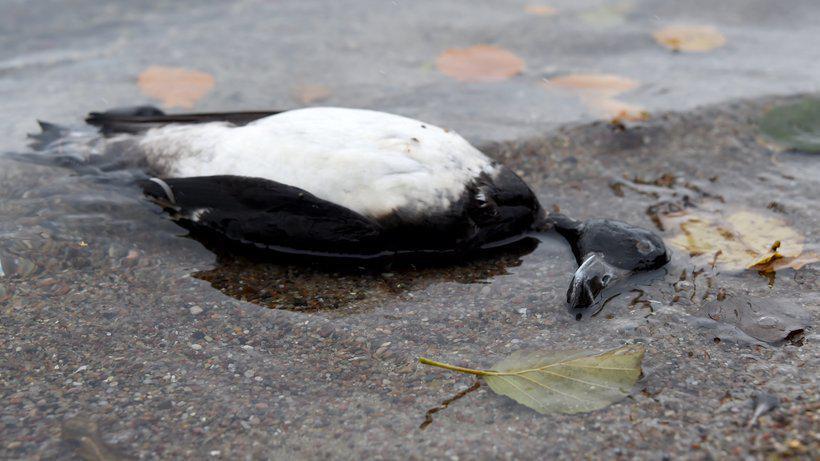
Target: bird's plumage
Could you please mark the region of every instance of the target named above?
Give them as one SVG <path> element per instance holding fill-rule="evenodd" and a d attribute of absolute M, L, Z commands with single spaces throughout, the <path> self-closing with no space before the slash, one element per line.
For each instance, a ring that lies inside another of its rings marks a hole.
<path fill-rule="evenodd" d="M 566 294 L 571 307 L 587 307 L 598 300 L 604 288 L 635 271 L 662 267 L 669 259 L 662 239 L 654 233 L 618 221 L 592 220 L 582 223 L 559 214 L 545 214 L 531 189 L 512 171 L 487 157 L 454 132 L 417 120 L 370 110 L 332 108 L 311 108 L 280 112 L 254 112 L 168 115 L 150 106 L 89 114 L 87 121 L 111 137 L 110 149 L 91 149 L 91 156 L 69 156 L 72 165 L 89 165 L 99 161 L 103 171 L 134 155 L 133 161 L 161 177 L 140 182 L 145 193 L 168 209 L 183 226 L 247 246 L 289 253 L 315 256 L 374 257 L 424 253 L 450 255 L 509 243 L 552 226 L 568 240 L 580 265 Z M 46 125 L 37 141 L 45 145 L 55 142 Z"/>
<path fill-rule="evenodd" d="M 395 212 L 410 216 L 444 211 L 461 198 L 468 184 L 482 174 L 492 177 L 500 170 L 491 160 L 456 133 L 409 118 L 368 110 L 333 108 L 309 108 L 285 112 L 260 119 L 243 126 L 220 122 L 190 125 L 174 124 L 151 129 L 141 135 L 137 142 L 149 165 L 164 177 L 177 178 L 203 176 L 228 175 L 261 178 L 302 189 L 316 196 L 371 218 L 380 218 Z"/>

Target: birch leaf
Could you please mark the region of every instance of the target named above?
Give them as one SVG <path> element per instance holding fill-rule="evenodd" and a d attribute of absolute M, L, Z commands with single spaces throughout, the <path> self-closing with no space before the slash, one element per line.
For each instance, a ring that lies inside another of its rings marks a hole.
<path fill-rule="evenodd" d="M 191 108 L 214 87 L 215 81 L 213 76 L 204 72 L 182 68 L 155 66 L 150 66 L 139 75 L 137 83 L 141 91 L 146 95 L 161 101 L 164 106 L 171 107 Z"/>
<path fill-rule="evenodd" d="M 556 8 L 546 5 L 528 5 L 524 7 L 525 12 L 529 14 L 541 16 L 551 16 L 555 15 L 559 12 Z"/>
<path fill-rule="evenodd" d="M 303 84 L 305 85 L 300 85 L 294 88 L 293 93 L 296 98 L 303 104 L 310 104 L 324 100 L 331 96 L 331 90 L 326 86 L 318 84 Z"/>
<path fill-rule="evenodd" d="M 653 32 L 653 37 L 657 43 L 673 51 L 680 52 L 706 52 L 725 45 L 726 39 L 724 35 L 718 30 L 712 26 L 698 25 L 689 26 L 685 25 L 671 25 Z"/>
<path fill-rule="evenodd" d="M 689 215 L 678 225 L 680 232 L 668 241 L 671 245 L 687 252 L 700 265 L 714 264 L 727 271 L 740 271 L 751 269 L 763 272 L 771 272 L 789 267 L 796 269 L 818 261 L 818 255 L 810 248 L 806 248 L 806 238 L 781 220 L 747 211 L 738 211 L 725 218 L 702 215 Z"/>
<path fill-rule="evenodd" d="M 631 0 L 627 0 L 611 4 L 602 6 L 582 12 L 579 16 L 581 20 L 590 25 L 595 27 L 604 28 L 618 26 L 626 22 L 626 14 L 630 12 L 634 9 L 635 5 Z"/>
<path fill-rule="evenodd" d="M 440 54 L 436 61 L 439 71 L 450 77 L 463 82 L 493 82 L 505 80 L 521 73 L 525 65 L 522 59 L 506 49 L 491 45 L 477 45 L 469 47 L 449 49 Z"/>
<path fill-rule="evenodd" d="M 645 351 L 642 346 L 628 345 L 597 354 L 581 351 L 550 353 L 535 351 L 519 351 L 493 366 L 493 370 L 476 370 L 449 365 L 421 358 L 421 363 L 461 372 L 482 376 L 493 391 L 510 398 L 540 413 L 564 413 L 568 414 L 588 412 L 603 408 L 626 397 L 641 374 L 641 364 Z"/>
<path fill-rule="evenodd" d="M 601 96 L 611 97 L 639 87 L 640 83 L 630 78 L 612 74 L 566 74 L 568 75 L 557 76 L 552 78 L 547 81 L 547 85 L 577 91 L 583 93 L 595 93 Z"/>
<path fill-rule="evenodd" d="M 582 103 L 593 113 L 601 117 L 610 119 L 612 123 L 635 122 L 641 122 L 649 119 L 649 114 L 643 107 L 618 100 L 616 96 L 638 87 L 641 83 L 629 78 L 612 74 L 567 74 L 549 79 L 544 81 L 544 87 L 550 89 L 555 88 L 574 92 L 578 94 Z"/>

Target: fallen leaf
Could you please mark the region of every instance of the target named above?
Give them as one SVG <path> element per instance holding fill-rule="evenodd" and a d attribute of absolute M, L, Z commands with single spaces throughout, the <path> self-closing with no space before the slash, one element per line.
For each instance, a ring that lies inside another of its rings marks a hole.
<path fill-rule="evenodd" d="M 569 74 L 561 76 L 557 76 L 546 81 L 547 85 L 574 90 L 586 93 L 595 93 L 602 96 L 614 96 L 633 89 L 639 87 L 639 82 L 629 78 L 612 74 Z"/>
<path fill-rule="evenodd" d="M 677 226 L 680 232 L 668 241 L 671 245 L 685 251 L 704 266 L 713 262 L 722 269 L 730 271 L 739 271 L 750 269 L 767 272 L 789 267 L 796 269 L 819 260 L 814 252 L 804 252 L 805 237 L 781 220 L 747 211 L 734 212 L 724 219 L 717 215 L 684 214 L 665 218 L 678 222 Z"/>
<path fill-rule="evenodd" d="M 454 48 L 446 50 L 440 54 L 436 61 L 437 68 L 444 74 L 457 80 L 465 82 L 491 82 L 504 80 L 521 73 L 524 67 L 524 60 L 507 50 L 493 45 L 476 45 L 465 48 Z"/>
<path fill-rule="evenodd" d="M 576 92 L 585 106 L 598 116 L 609 119 L 614 124 L 621 124 L 625 122 L 641 122 L 649 119 L 649 113 L 643 107 L 618 100 L 615 96 L 638 87 L 641 83 L 629 78 L 612 74 L 568 74 L 545 80 L 545 86 L 549 88 L 556 88 Z"/>
<path fill-rule="evenodd" d="M 706 52 L 722 46 L 727 42 L 722 33 L 712 26 L 708 26 L 670 25 L 656 31 L 652 34 L 656 42 L 665 47 L 677 52 Z"/>
<path fill-rule="evenodd" d="M 757 254 L 764 254 L 772 249 L 774 242 L 780 242 L 776 249 L 785 257 L 794 257 L 799 255 L 803 248 L 804 237 L 788 226 L 782 220 L 768 217 L 748 211 L 740 211 L 730 215 L 727 219 L 727 223 L 739 233 L 742 242 Z"/>
<path fill-rule="evenodd" d="M 171 107 L 191 108 L 206 94 L 213 88 L 215 81 L 212 75 L 199 71 L 180 68 L 152 66 L 140 73 L 137 83 L 141 91 L 146 95 L 161 101 L 164 106 Z"/>
<path fill-rule="evenodd" d="M 423 358 L 418 359 L 421 363 L 460 372 L 482 376 L 493 391 L 506 396 L 540 413 L 579 413 L 592 411 L 605 407 L 626 397 L 641 374 L 641 364 L 645 351 L 640 345 L 629 345 L 596 354 L 581 351 L 553 353 L 519 351 L 493 366 L 493 370 L 477 370 L 449 365 Z"/>
<path fill-rule="evenodd" d="M 624 122 L 641 122 L 648 121 L 650 117 L 649 112 L 641 106 L 633 104 L 626 103 L 614 98 L 608 97 L 583 96 L 582 100 L 588 108 L 598 115 L 605 118 L 609 118 L 612 124 L 621 124 Z"/>
<path fill-rule="evenodd" d="M 801 151 L 809 153 L 820 153 L 820 99 L 812 98 L 807 98 L 798 102 L 777 107 L 767 111 L 760 121 L 759 126 L 764 135 L 787 149 Z"/>
<path fill-rule="evenodd" d="M 795 270 L 798 270 L 809 264 L 820 262 L 820 254 L 812 251 L 810 252 L 805 252 L 795 257 L 784 257 L 771 262 L 768 269 L 765 268 L 760 270 L 766 271 L 770 270 L 775 271 L 786 268 L 791 268 Z"/>
<path fill-rule="evenodd" d="M 783 255 L 776 251 L 772 251 L 760 257 L 749 265 L 748 264 L 747 268 L 765 271 L 771 268 L 774 263 L 780 259 L 784 259 Z"/>
<path fill-rule="evenodd" d="M 544 5 L 529 5 L 524 8 L 525 12 L 530 14 L 542 16 L 549 16 L 556 15 L 559 11 L 555 8 L 550 6 Z"/>
<path fill-rule="evenodd" d="M 625 15 L 634 9 L 634 2 L 627 0 L 612 4 L 600 6 L 596 8 L 584 11 L 579 15 L 580 19 L 587 24 L 597 27 L 613 27 L 623 24 L 626 20 Z"/>
<path fill-rule="evenodd" d="M 306 84 L 295 87 L 293 92 L 295 97 L 303 104 L 309 104 L 326 99 L 332 94 L 329 88 L 323 85 L 315 84 Z"/>

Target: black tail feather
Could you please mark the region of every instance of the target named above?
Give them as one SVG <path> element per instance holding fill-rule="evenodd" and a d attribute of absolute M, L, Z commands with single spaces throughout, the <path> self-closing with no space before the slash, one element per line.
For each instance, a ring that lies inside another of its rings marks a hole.
<path fill-rule="evenodd" d="M 282 111 L 260 111 L 216 113 L 166 114 L 158 108 L 151 106 L 137 106 L 133 107 L 112 109 L 104 112 L 92 112 L 87 116 L 86 121 L 90 125 L 98 127 L 103 134 L 130 133 L 139 133 L 155 127 L 176 123 L 187 124 L 192 124 L 222 121 L 231 123 L 238 126 L 245 125 L 255 120 L 279 113 Z"/>
<path fill-rule="evenodd" d="M 40 120 L 36 120 L 41 130 L 39 133 L 29 133 L 28 137 L 30 140 L 29 145 L 32 149 L 40 151 L 45 149 L 51 144 L 62 137 L 68 130 L 65 128 L 58 125 Z"/>

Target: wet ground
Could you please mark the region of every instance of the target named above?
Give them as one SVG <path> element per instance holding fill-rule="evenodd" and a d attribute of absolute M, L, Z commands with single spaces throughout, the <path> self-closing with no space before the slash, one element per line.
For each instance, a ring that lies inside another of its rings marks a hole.
<path fill-rule="evenodd" d="M 816 448 L 817 334 L 811 327 L 772 346 L 753 337 L 774 340 L 765 332 L 711 319 L 704 309 L 723 290 L 729 293 L 723 304 L 748 297 L 776 300 L 807 314 L 810 326 L 818 314 L 817 271 L 812 266 L 778 272 L 774 283 L 752 271 L 729 275 L 693 264 L 686 253 L 677 252 L 665 276 L 609 302 L 598 314 L 577 322 L 563 306 L 563 295 L 574 264 L 566 246 L 557 240 L 445 268 L 333 274 L 308 268 L 218 259 L 165 218 L 133 189 L 98 182 L 57 168 L 36 166 L 4 159 L 3 170 L 3 224 L 4 292 L 3 299 L 3 418 L 6 455 L 70 456 L 60 425 L 76 415 L 98 423 L 101 439 L 132 455 L 190 456 L 220 452 L 220 456 L 395 456 L 432 454 L 463 457 L 556 454 L 583 456 L 593 446 L 602 454 L 651 456 L 688 451 L 697 456 L 752 455 Z M 753 120 L 773 99 L 663 116 L 639 128 L 619 131 L 603 123 L 561 129 L 544 138 L 487 147 L 500 159 L 519 167 L 545 204 L 582 216 L 612 216 L 653 227 L 647 211 L 656 198 L 610 187 L 624 177 L 649 182 L 670 175 L 701 190 L 690 199 L 701 204 L 722 195 L 721 206 L 778 215 L 808 236 L 817 228 L 817 215 L 808 198 L 818 193 L 818 165 L 811 155 L 776 154 L 759 142 Z M 629 400 L 589 415 L 543 417 L 480 388 L 435 415 L 427 429 L 419 430 L 426 411 L 471 384 L 473 379 L 416 365 L 418 355 L 484 367 L 522 346 L 545 349 L 609 347 L 637 341 L 648 346 L 644 377 Z M 752 414 L 751 397 L 761 390 L 778 396 L 782 405 L 752 429 L 744 427 Z M 777 212 L 767 207 L 772 201 L 782 205 Z"/>
<path fill-rule="evenodd" d="M 815 327 L 820 310 L 816 263 L 763 276 L 754 271 L 729 272 L 677 249 L 668 268 L 578 320 L 564 308 L 564 294 L 575 265 L 567 246 L 558 239 L 444 267 L 398 267 L 377 271 L 257 263 L 211 252 L 162 215 L 131 186 L 1 156 L 0 165 L 0 397 L 0 458 L 144 457 L 149 458 L 384 458 L 683 457 L 807 456 L 818 449 L 818 336 Z M 817 156 L 774 150 L 760 135 L 756 121 L 767 108 L 795 99 L 752 95 L 816 90 L 817 50 L 806 45 L 817 29 L 808 19 L 816 8 L 809 1 L 771 10 L 762 2 L 725 2 L 719 10 L 695 7 L 684 13 L 637 1 L 621 24 L 601 30 L 571 21 L 586 10 L 567 3 L 555 29 L 538 26 L 516 3 L 425 7 L 424 15 L 405 3 L 344 9 L 330 2 L 291 3 L 279 10 L 246 2 L 225 11 L 175 3 L 146 14 L 119 5 L 100 12 L 88 1 L 66 6 L 7 4 L 4 27 L 0 86 L 5 102 L 2 150 L 20 152 L 36 117 L 77 125 L 85 110 L 144 101 L 132 79 L 162 54 L 164 63 L 204 68 L 218 76 L 218 85 L 197 109 L 248 108 L 295 105 L 290 86 L 270 88 L 269 81 L 313 81 L 320 63 L 302 57 L 318 39 L 321 64 L 334 70 L 329 103 L 389 109 L 459 129 L 491 155 L 518 171 L 535 189 L 543 205 L 580 218 L 613 217 L 659 230 L 669 242 L 675 238 L 679 216 L 725 216 L 743 210 L 782 221 L 806 238 L 806 250 L 817 251 L 818 215 L 814 201 L 820 190 Z M 484 368 L 517 349 L 610 348 L 626 343 L 645 343 L 644 376 L 627 400 L 591 414 L 541 416 L 480 386 L 432 416 L 432 422 L 420 429 L 428 411 L 473 385 L 473 378 L 417 365 L 417 356 Z M 546 74 L 578 71 L 617 72 L 649 83 L 631 95 L 651 111 L 651 120 L 625 129 L 591 119 L 575 98 L 545 91 L 539 81 Z M 491 40 L 525 56 L 529 68 L 522 76 L 492 85 L 458 84 L 425 67 L 443 48 Z M 716 22 L 728 35 L 730 50 L 700 57 L 652 53 L 653 42 L 637 32 L 653 26 L 654 17 Z M 191 41 L 225 20 L 238 41 L 277 57 L 261 68 L 251 53 Z M 427 38 L 373 61 L 374 50 L 396 50 L 406 31 L 370 36 L 391 29 L 395 7 Z M 775 395 L 780 406 L 747 428 L 758 392 Z M 290 25 L 319 20 L 319 12 L 339 17 L 328 37 Z M 683 109 L 732 96 L 751 98 L 692 110 Z M 261 32 L 264 16 L 280 32 L 276 40 Z M 452 25 L 445 12 L 463 13 L 464 25 Z M 348 25 L 363 22 L 371 32 L 347 32 Z M 17 26 L 37 20 L 43 31 Z M 757 72 L 729 69 L 740 62 Z"/>

